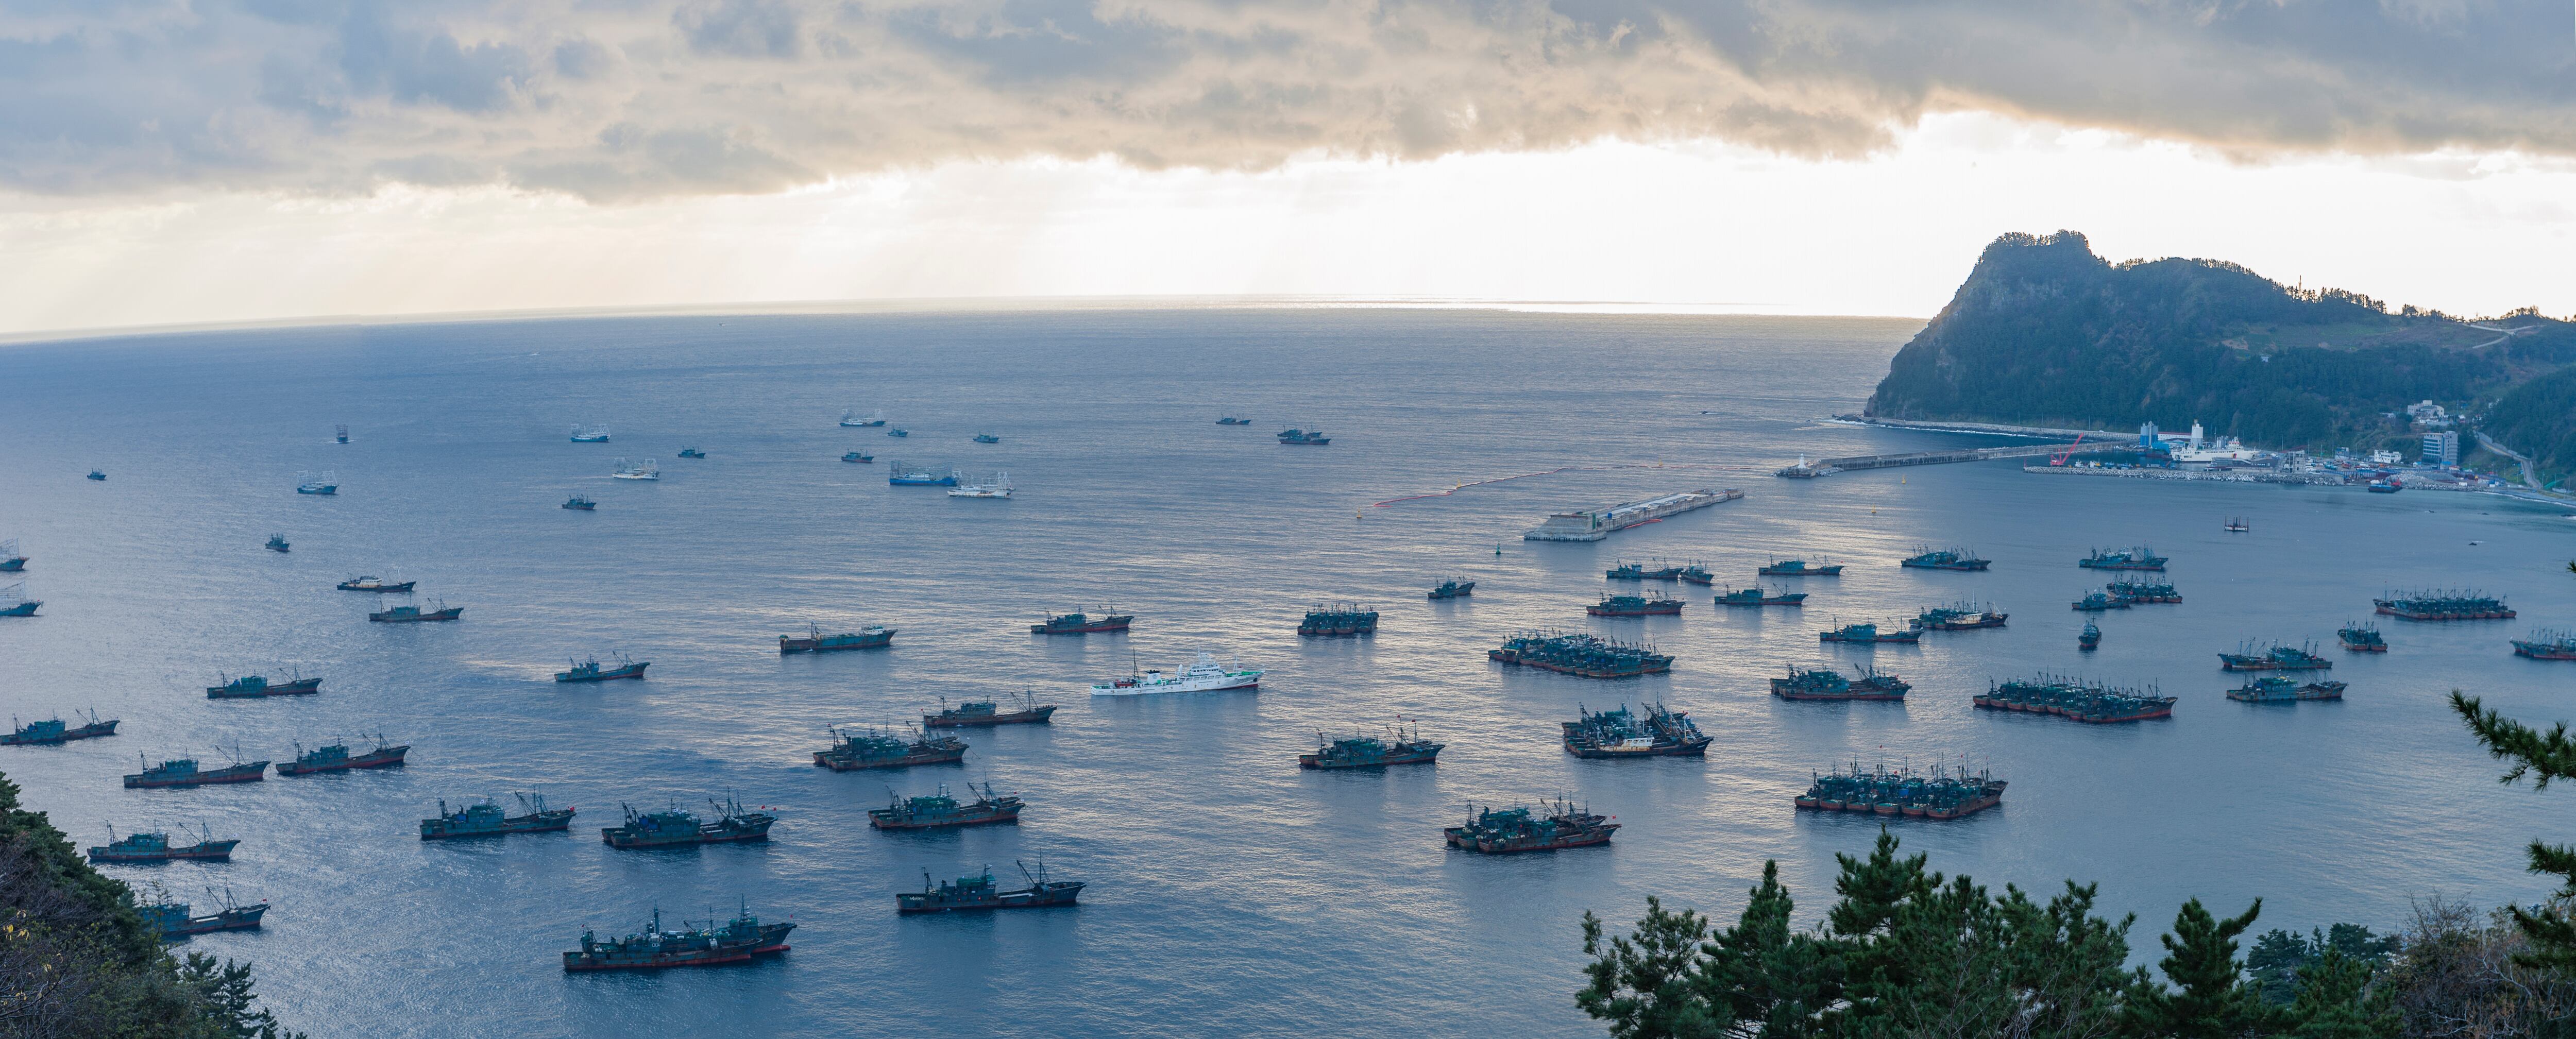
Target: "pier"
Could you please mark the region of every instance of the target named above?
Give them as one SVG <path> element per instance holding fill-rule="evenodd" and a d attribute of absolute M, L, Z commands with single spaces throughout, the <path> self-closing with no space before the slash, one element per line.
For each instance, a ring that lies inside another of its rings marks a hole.
<path fill-rule="evenodd" d="M 1790 478 L 1813 478 L 1848 471 L 1906 466 L 1968 462 L 1996 459 L 2115 452 L 2136 450 L 2135 444 L 2124 440 L 2106 440 L 2100 443 L 2086 444 L 2066 443 L 1855 456 L 1809 460 L 1802 457 L 1799 463 L 1776 471 L 1775 476 Z"/>

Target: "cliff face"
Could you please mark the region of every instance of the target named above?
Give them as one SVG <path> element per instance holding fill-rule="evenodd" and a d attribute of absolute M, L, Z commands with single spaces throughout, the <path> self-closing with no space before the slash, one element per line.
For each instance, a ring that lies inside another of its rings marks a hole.
<path fill-rule="evenodd" d="M 2343 445 L 2389 429 L 2380 414 L 2426 398 L 2458 407 L 2545 367 L 2576 358 L 2521 353 L 2526 343 L 2431 313 L 2390 313 L 2375 300 L 2334 290 L 2301 292 L 2224 261 L 2175 259 L 2114 264 L 2095 256 L 2080 233 L 2007 234 L 1989 245 L 1949 305 L 1896 355 L 1866 408 L 1871 416 L 2128 430 L 2149 419 L 2170 430 L 2201 421 L 2212 431 L 2271 447 Z"/>

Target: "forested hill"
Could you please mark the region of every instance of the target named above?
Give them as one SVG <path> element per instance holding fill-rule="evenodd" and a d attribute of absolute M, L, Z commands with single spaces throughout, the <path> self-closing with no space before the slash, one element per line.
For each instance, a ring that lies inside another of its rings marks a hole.
<path fill-rule="evenodd" d="M 2406 428 L 2381 416 L 2426 398 L 2463 412 L 2576 359 L 2576 326 L 2523 311 L 2479 325 L 2411 307 L 2392 313 L 2379 301 L 2337 290 L 2296 290 L 2224 260 L 2176 259 L 2109 263 L 2093 254 L 2082 234 L 2062 230 L 2052 235 L 2006 234 L 1989 245 L 1950 303 L 1896 355 L 1865 410 L 1872 417 L 1954 420 L 2127 431 L 2150 419 L 2169 431 L 2202 421 L 2212 434 L 2238 435 L 2250 444 L 2276 448 L 2358 446 L 2402 436 Z"/>

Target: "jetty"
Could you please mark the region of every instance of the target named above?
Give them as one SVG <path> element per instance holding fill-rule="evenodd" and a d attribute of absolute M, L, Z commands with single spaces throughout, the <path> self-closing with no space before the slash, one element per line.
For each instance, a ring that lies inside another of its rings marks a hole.
<path fill-rule="evenodd" d="M 1811 460 L 1801 456 L 1798 463 L 1775 471 L 1774 476 L 1786 478 L 1812 478 L 1859 470 L 1921 465 L 1969 462 L 2008 458 L 2051 457 L 2137 450 L 2133 441 L 2105 440 L 2093 443 L 2060 443 L 1821 458 Z"/>
<path fill-rule="evenodd" d="M 1541 526 L 1525 531 L 1523 538 L 1532 541 L 1600 541 L 1617 531 L 1666 518 L 1670 516 L 1743 497 L 1743 491 L 1736 488 L 1711 489 L 1703 488 L 1644 500 L 1599 508 L 1551 514 Z"/>

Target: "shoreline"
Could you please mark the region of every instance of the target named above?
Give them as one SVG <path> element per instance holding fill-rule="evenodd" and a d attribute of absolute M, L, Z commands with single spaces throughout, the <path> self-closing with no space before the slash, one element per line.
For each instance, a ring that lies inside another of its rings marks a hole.
<path fill-rule="evenodd" d="M 2080 436 L 2098 437 L 2123 435 L 2109 430 L 2058 428 L 1955 421 L 1885 419 L 1854 414 L 1833 415 L 1825 422 L 1886 428 L 2051 439 L 2061 439 Z"/>

